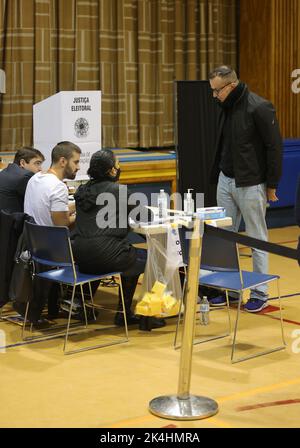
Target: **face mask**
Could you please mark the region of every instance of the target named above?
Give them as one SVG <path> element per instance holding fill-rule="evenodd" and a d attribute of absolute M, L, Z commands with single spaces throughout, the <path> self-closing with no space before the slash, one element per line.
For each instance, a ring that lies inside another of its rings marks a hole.
<path fill-rule="evenodd" d="M 116 175 L 114 176 L 110 175 L 109 177 L 110 177 L 112 181 L 116 182 L 118 181 L 120 176 L 121 170 L 120 168 L 115 168 L 116 170 Z"/>
<path fill-rule="evenodd" d="M 116 174 L 113 179 L 116 181 L 118 181 L 120 176 L 121 170 L 122 169 L 118 168 L 115 170 L 117 171 Z"/>

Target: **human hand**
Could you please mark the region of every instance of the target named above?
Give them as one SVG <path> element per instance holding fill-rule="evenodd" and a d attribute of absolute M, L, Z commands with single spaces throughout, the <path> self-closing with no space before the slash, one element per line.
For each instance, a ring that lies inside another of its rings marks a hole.
<path fill-rule="evenodd" d="M 274 202 L 278 201 L 278 197 L 276 195 L 276 189 L 272 188 L 267 188 L 267 200 L 270 201 Z"/>

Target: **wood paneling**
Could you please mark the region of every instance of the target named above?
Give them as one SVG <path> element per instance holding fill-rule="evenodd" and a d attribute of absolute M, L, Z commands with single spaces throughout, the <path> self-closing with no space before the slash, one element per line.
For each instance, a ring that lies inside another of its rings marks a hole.
<path fill-rule="evenodd" d="M 300 93 L 293 92 L 292 85 L 297 79 L 292 77 L 292 72 L 300 67 L 300 52 L 299 48 L 300 34 L 300 0 L 240 0 L 240 78 L 248 84 L 249 88 L 258 94 L 271 100 L 275 104 L 283 138 L 300 138 Z M 298 86 L 300 87 L 300 80 Z"/>

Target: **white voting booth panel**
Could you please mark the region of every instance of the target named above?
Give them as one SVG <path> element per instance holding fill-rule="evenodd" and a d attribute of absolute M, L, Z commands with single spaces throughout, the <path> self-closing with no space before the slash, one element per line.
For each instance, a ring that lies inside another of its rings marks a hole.
<path fill-rule="evenodd" d="M 101 148 L 101 91 L 62 91 L 38 103 L 33 106 L 33 125 L 34 147 L 40 150 L 45 156 L 45 161 L 43 165 L 46 170 L 50 165 L 51 159 L 51 150 L 59 141 L 70 141 L 78 145 L 82 151 L 80 166 L 82 167 L 75 178 L 80 180 L 87 177 L 86 174 L 90 159 L 93 153 Z"/>

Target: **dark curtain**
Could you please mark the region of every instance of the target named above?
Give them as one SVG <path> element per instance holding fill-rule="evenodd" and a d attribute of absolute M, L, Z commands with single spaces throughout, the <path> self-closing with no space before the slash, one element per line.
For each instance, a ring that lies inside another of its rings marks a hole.
<path fill-rule="evenodd" d="M 178 190 L 182 195 L 186 192 L 188 188 L 193 188 L 193 196 L 195 200 L 195 193 L 204 193 L 204 207 L 216 205 L 216 186 L 211 184 L 209 180 L 211 167 L 214 159 L 215 149 L 215 144 L 217 133 L 217 123 L 219 116 L 219 109 L 212 96 L 212 93 L 208 81 L 178 81 L 176 84 L 177 97 L 176 101 L 177 113 L 177 146 L 178 168 Z"/>

